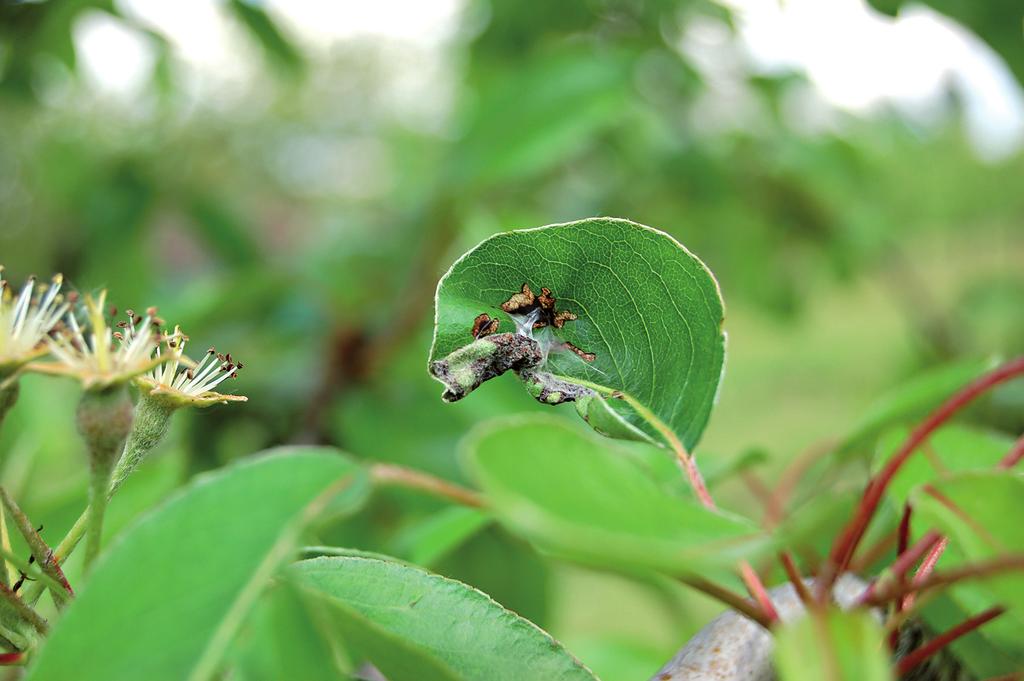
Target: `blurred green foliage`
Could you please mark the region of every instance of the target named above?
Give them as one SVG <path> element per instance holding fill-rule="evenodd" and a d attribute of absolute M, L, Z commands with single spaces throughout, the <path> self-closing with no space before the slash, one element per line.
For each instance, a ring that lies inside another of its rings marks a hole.
<path fill-rule="evenodd" d="M 891 113 L 864 119 L 836 112 L 832 131 L 806 131 L 786 113 L 788 98 L 810 87 L 799 74 L 767 75 L 746 65 L 740 97 L 723 101 L 735 124 L 710 123 L 701 106 L 717 92 L 688 47 L 688 30 L 699 23 L 731 31 L 730 12 L 705 0 L 577 0 L 555 3 L 474 0 L 466 4 L 433 69 L 386 41 L 351 38 L 328 51 L 312 49 L 258 2 L 231 0 L 220 11 L 244 40 L 250 69 L 215 95 L 198 96 L 195 77 L 168 37 L 109 0 L 60 2 L 0 2 L 0 257 L 12 280 L 61 270 L 82 291 L 106 286 L 121 307 L 155 305 L 201 346 L 215 342 L 248 365 L 235 385 L 251 402 L 181 417 L 170 441 L 112 504 L 112 532 L 191 475 L 270 445 L 328 441 L 361 458 L 398 462 L 458 480 L 455 446 L 471 425 L 492 415 L 541 409 L 509 378 L 486 385 L 473 399 L 447 407 L 426 371 L 434 285 L 453 258 L 495 231 L 599 215 L 623 216 L 667 230 L 710 265 L 724 290 L 730 346 L 722 397 L 701 450 L 737 460 L 759 447 L 769 477 L 812 443 L 850 435 L 873 396 L 928 366 L 1024 351 L 1024 192 L 1024 157 L 1017 153 L 995 164 L 978 161 L 953 117 L 927 132 Z M 707 618 L 704 601 L 663 596 L 628 599 L 640 627 L 625 635 L 615 622 L 629 587 L 569 571 L 493 527 L 452 548 L 431 567 L 479 587 L 581 649 L 601 648 L 610 671 L 623 665 L 609 650 L 656 666 Z M 84 500 L 84 459 L 72 425 L 74 388 L 32 377 L 0 436 L 4 481 L 56 535 L 70 524 Z M 75 23 L 99 12 L 143 35 L 155 54 L 148 86 L 129 101 L 96 94 L 77 67 Z M 334 542 L 411 557 L 408 535 L 443 511 L 439 502 L 396 491 L 374 497 L 372 511 L 330 530 Z M 1020 9 L 1014 3 L 932 3 L 987 39 L 1021 78 Z M 1024 389 L 1001 389 L 975 418 L 990 427 L 1020 432 Z M 735 479 L 723 483 L 726 503 L 754 516 L 760 512 Z M 573 613 L 566 595 L 602 593 L 595 619 Z M 403 74 L 422 66 L 431 80 L 422 90 L 403 91 Z"/>

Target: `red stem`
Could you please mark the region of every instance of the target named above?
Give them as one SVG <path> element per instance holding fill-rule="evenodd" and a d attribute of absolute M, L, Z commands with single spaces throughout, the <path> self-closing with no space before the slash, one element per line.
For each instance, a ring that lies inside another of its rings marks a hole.
<path fill-rule="evenodd" d="M 805 608 L 810 608 L 812 605 L 812 597 L 804 582 L 800 573 L 795 564 L 791 555 L 787 551 L 778 555 L 789 580 L 792 584 L 797 594 Z"/>
<path fill-rule="evenodd" d="M 929 551 L 918 568 L 911 582 L 911 585 L 920 585 L 930 576 L 948 544 L 948 538 L 942 537 Z M 897 611 L 902 611 L 909 608 L 913 605 L 915 595 L 911 593 L 900 599 L 897 605 Z"/>
<path fill-rule="evenodd" d="M 750 564 L 746 561 L 743 561 L 739 564 L 741 576 L 750 594 L 761 608 L 769 621 L 773 623 L 778 622 L 780 618 L 761 580 Z"/>
<path fill-rule="evenodd" d="M 888 461 L 885 467 L 869 482 L 854 516 L 834 543 L 828 559 L 816 584 L 818 601 L 826 602 L 836 579 L 844 572 L 878 507 L 885 491 L 898 471 L 914 451 L 936 430 L 957 412 L 984 392 L 999 384 L 1024 373 L 1024 357 L 1018 357 L 970 383 L 947 400 L 913 431 L 900 448 Z"/>
<path fill-rule="evenodd" d="M 1024 456 L 1024 434 L 1021 437 L 1017 439 L 1010 451 L 999 463 L 997 467 L 1004 469 L 1009 469 L 1014 467 Z"/>
<path fill-rule="evenodd" d="M 908 593 L 915 593 L 919 594 L 934 588 L 955 584 L 969 579 L 989 576 L 1011 571 L 1024 571 L 1024 554 L 1013 554 L 978 563 L 965 565 L 932 574 L 918 583 L 904 583 L 889 582 L 878 588 L 870 589 L 870 594 L 866 592 L 858 601 L 858 605 L 873 607 L 883 605 Z"/>
<path fill-rule="evenodd" d="M 679 439 L 669 428 L 659 429 L 670 445 L 683 468 L 696 495 L 704 507 L 713 511 L 717 511 L 717 507 L 707 488 L 702 476 L 693 458 Z M 742 561 L 739 566 L 741 576 L 750 594 L 760 607 L 763 612 L 764 617 L 770 624 L 779 621 L 779 617 L 764 586 L 756 572 L 748 562 Z"/>
<path fill-rule="evenodd" d="M 896 583 L 903 583 L 906 572 L 927 552 L 936 544 L 942 540 L 942 536 L 937 531 L 929 531 L 924 535 L 912 546 L 898 556 L 888 570 L 891 574 Z M 880 581 L 876 581 L 869 585 L 859 599 L 859 603 L 865 603 L 874 598 Z"/>
<path fill-rule="evenodd" d="M 771 628 L 772 623 L 766 616 L 762 608 L 752 601 L 730 590 L 703 578 L 691 576 L 678 577 L 681 582 L 716 599 L 760 625 L 767 630 Z"/>
<path fill-rule="evenodd" d="M 692 457 L 683 450 L 677 449 L 676 454 L 686 473 L 690 484 L 700 502 L 707 508 L 716 511 L 717 507 L 711 496 L 704 480 Z"/>
<path fill-rule="evenodd" d="M 930 657 L 940 651 L 954 641 L 975 630 L 1004 613 L 1006 609 L 998 605 L 971 618 L 937 636 L 901 659 L 896 666 L 896 676 L 901 677 L 907 674 Z"/>
<path fill-rule="evenodd" d="M 912 582 L 914 584 L 921 584 L 934 570 L 935 566 L 942 555 L 948 543 L 948 539 L 943 536 L 931 549 L 916 572 Z"/>

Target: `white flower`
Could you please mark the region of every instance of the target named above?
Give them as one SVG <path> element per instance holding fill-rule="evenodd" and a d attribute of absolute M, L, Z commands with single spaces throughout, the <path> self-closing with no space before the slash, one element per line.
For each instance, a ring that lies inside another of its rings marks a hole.
<path fill-rule="evenodd" d="M 44 340 L 70 306 L 59 293 L 63 282 L 61 275 L 54 276 L 49 287 L 41 287 L 37 290 L 35 277 L 30 277 L 16 298 L 7 281 L 2 278 L 3 269 L 0 265 L 0 378 L 45 353 L 46 347 Z"/>
<path fill-rule="evenodd" d="M 152 308 L 143 318 L 127 310 L 129 320 L 118 325 L 122 331 L 115 331 L 108 324 L 103 312 L 107 291 L 102 291 L 96 298 L 86 295 L 82 305 L 73 309 L 66 315 L 64 324 L 47 341 L 50 352 L 58 362 L 32 364 L 29 369 L 45 373 L 67 375 L 78 378 L 86 389 L 100 389 L 123 383 L 163 362 L 163 358 L 153 356 L 153 351 L 160 341 L 159 323 Z M 85 329 L 78 321 L 78 312 L 85 312 Z"/>
<path fill-rule="evenodd" d="M 163 344 L 168 352 L 162 355 L 160 345 L 155 349 L 155 357 L 164 359 L 164 363 L 136 379 L 136 383 L 152 396 L 159 396 L 175 406 L 187 406 L 205 407 L 214 404 L 247 401 L 245 396 L 218 393 L 213 390 L 228 378 L 236 378 L 238 370 L 243 369 L 243 364 L 234 360 L 230 354 L 219 354 L 212 346 L 197 365 L 184 355 L 185 347 L 189 339 L 176 327 L 174 333 L 165 335 Z"/>

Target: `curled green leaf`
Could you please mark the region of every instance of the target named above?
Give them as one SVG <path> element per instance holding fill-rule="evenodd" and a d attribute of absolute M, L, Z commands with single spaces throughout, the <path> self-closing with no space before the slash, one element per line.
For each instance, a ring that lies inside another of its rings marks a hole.
<path fill-rule="evenodd" d="M 485 382 L 511 370 L 517 373 L 533 396 L 547 405 L 576 401 L 580 413 L 596 430 L 608 436 L 664 442 L 668 430 L 690 449 L 698 442 L 714 404 L 724 363 L 723 305 L 717 283 L 705 265 L 665 232 L 615 217 L 591 219 L 493 235 L 460 258 L 439 282 L 436 297 L 435 332 L 429 360 L 432 375 L 446 385 L 445 400 L 461 399 Z"/>

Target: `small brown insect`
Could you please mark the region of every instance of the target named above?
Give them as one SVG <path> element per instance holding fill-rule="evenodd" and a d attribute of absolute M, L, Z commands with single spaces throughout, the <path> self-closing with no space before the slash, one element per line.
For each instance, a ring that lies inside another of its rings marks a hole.
<path fill-rule="evenodd" d="M 479 339 L 497 332 L 500 324 L 500 320 L 496 318 L 492 318 L 486 313 L 482 313 L 474 319 L 471 334 L 475 339 Z"/>

